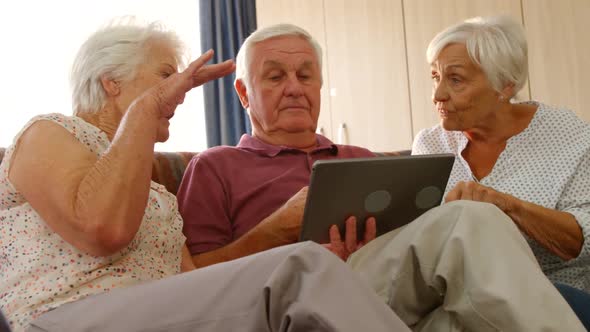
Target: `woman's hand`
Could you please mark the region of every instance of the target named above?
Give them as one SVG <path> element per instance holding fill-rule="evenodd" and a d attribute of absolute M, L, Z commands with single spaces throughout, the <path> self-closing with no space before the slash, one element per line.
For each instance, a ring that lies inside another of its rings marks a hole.
<path fill-rule="evenodd" d="M 376 222 L 375 218 L 371 217 L 366 220 L 364 238 L 362 241 L 358 241 L 357 237 L 356 218 L 353 215 L 346 220 L 345 241 L 343 242 L 341 238 L 339 229 L 336 225 L 332 225 L 329 230 L 330 238 L 330 244 L 324 244 L 324 247 L 332 252 L 344 261 L 346 261 L 350 255 L 361 248 L 376 237 Z"/>
<path fill-rule="evenodd" d="M 495 205 L 510 217 L 521 231 L 546 249 L 564 260 L 573 259 L 579 255 L 584 241 L 582 230 L 575 218 L 572 214 L 565 212 L 547 208 L 539 205 L 521 200 L 511 195 L 499 192 L 493 189 L 474 182 L 459 182 L 446 196 L 445 201 L 468 200 L 491 203 Z"/>
<path fill-rule="evenodd" d="M 513 196 L 499 192 L 489 187 L 487 187 L 475 182 L 463 182 L 461 181 L 446 195 L 445 202 L 449 202 L 457 200 L 469 200 L 490 203 L 495 205 L 505 213 L 511 215 L 517 208 L 521 201 Z"/>
<path fill-rule="evenodd" d="M 136 99 L 130 107 L 130 109 L 139 107 L 144 111 L 152 112 L 156 118 L 167 118 L 172 116 L 177 106 L 183 103 L 186 93 L 192 89 L 212 80 L 225 76 L 231 73 L 235 70 L 235 65 L 233 61 L 229 60 L 217 64 L 205 65 L 213 56 L 214 52 L 210 49 L 194 61 L 181 73 L 175 73 L 157 85 L 149 89 Z"/>

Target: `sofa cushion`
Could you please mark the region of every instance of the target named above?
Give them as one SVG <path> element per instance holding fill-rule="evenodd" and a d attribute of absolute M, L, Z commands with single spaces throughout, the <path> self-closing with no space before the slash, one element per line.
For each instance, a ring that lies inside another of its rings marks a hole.
<path fill-rule="evenodd" d="M 165 186 L 168 191 L 175 195 L 176 194 L 185 170 L 192 157 L 196 155 L 196 152 L 155 152 L 152 169 L 152 180 Z"/>

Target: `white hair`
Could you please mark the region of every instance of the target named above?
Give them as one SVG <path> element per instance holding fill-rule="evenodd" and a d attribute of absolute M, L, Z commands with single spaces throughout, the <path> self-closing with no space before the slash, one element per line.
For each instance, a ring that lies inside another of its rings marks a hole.
<path fill-rule="evenodd" d="M 426 55 L 428 63 L 432 64 L 444 48 L 450 44 L 457 43 L 465 44 L 471 60 L 482 69 L 494 89 L 499 92 L 509 84 L 514 84 L 514 94 L 521 90 L 525 84 L 528 77 L 528 66 L 527 43 L 523 27 L 508 16 L 495 16 L 491 17 L 475 17 L 448 28 L 437 34 L 429 44 Z"/>
<path fill-rule="evenodd" d="M 318 62 L 320 73 L 320 79 L 322 74 L 322 49 L 318 42 L 305 30 L 295 25 L 283 23 L 257 29 L 247 38 L 245 40 L 240 49 L 236 58 L 236 80 L 242 80 L 247 87 L 249 87 L 249 66 L 251 62 L 251 50 L 254 45 L 267 39 L 285 36 L 295 36 L 300 37 L 307 41 L 311 45 L 315 52 Z"/>
<path fill-rule="evenodd" d="M 74 114 L 81 112 L 96 112 L 103 108 L 107 99 L 101 83 L 101 77 L 105 76 L 109 79 L 117 81 L 129 81 L 135 78 L 137 67 L 147 59 L 149 47 L 154 42 L 162 42 L 174 52 L 178 66 L 185 66 L 185 46 L 174 32 L 165 29 L 163 25 L 157 22 L 147 23 L 140 23 L 133 17 L 121 17 L 113 20 L 105 26 L 92 34 L 80 48 L 75 58 L 70 75 L 70 82 L 72 90 L 72 99 Z"/>

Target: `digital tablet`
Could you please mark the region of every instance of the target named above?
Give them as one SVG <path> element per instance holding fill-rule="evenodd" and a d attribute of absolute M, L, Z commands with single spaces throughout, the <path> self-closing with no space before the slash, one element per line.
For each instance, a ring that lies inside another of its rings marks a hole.
<path fill-rule="evenodd" d="M 329 227 L 337 224 L 343 237 L 345 221 L 349 216 L 357 216 L 357 236 L 361 239 L 364 235 L 364 221 L 371 216 L 376 217 L 377 236 L 381 235 L 409 223 L 428 210 L 441 204 L 442 199 L 455 158 L 454 154 L 437 154 L 435 155 L 419 155 L 329 160 L 321 160 L 314 163 L 304 213 L 300 237 L 301 241 L 310 240 L 320 243 L 329 243 Z"/>

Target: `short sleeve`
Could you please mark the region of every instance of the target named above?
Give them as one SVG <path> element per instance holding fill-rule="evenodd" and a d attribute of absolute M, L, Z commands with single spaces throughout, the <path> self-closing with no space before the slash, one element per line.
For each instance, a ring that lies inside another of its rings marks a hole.
<path fill-rule="evenodd" d="M 557 205 L 557 209 L 572 214 L 576 219 L 582 230 L 584 238 L 584 243 L 581 252 L 577 259 L 586 259 L 590 260 L 590 150 L 587 150 L 583 156 L 574 173 L 566 185 Z"/>
<path fill-rule="evenodd" d="M 426 138 L 426 129 L 422 129 L 416 136 L 413 142 L 412 147 L 412 155 L 417 155 L 428 154 L 428 146 L 429 145 L 425 144 Z"/>
<path fill-rule="evenodd" d="M 227 198 L 222 180 L 208 162 L 198 154 L 191 160 L 186 169 L 177 194 L 179 210 L 184 222 L 183 231 L 187 239 L 187 247 L 192 255 L 198 254 L 220 248 L 230 243 L 232 239 L 232 228 L 230 219 L 227 212 Z"/>

